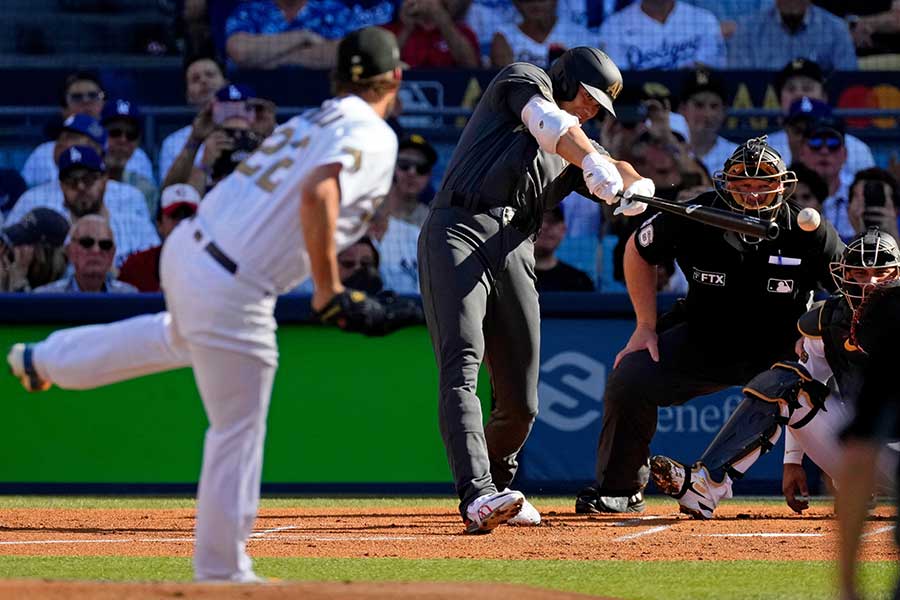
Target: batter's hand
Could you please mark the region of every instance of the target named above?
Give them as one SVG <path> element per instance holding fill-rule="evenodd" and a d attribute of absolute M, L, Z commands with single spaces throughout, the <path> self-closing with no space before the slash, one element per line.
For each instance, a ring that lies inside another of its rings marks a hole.
<path fill-rule="evenodd" d="M 624 184 L 621 176 L 618 170 L 610 161 L 605 159 L 599 152 L 592 152 L 584 157 L 582 161 L 583 178 L 586 185 L 591 194 L 611 205 L 618 201 L 618 194 L 623 190 Z"/>
<path fill-rule="evenodd" d="M 659 362 L 658 339 L 655 328 L 648 325 L 639 323 L 636 328 L 625 347 L 616 355 L 613 368 L 615 369 L 624 357 L 631 353 L 646 349 L 654 362 Z"/>
<path fill-rule="evenodd" d="M 784 464 L 783 469 L 782 490 L 789 507 L 799 514 L 800 514 L 809 507 L 808 497 L 809 497 L 806 474 L 802 466 L 798 464 Z"/>
<path fill-rule="evenodd" d="M 622 194 L 622 200 L 619 206 L 614 210 L 614 215 L 624 214 L 629 217 L 638 215 L 642 213 L 647 209 L 648 205 L 644 202 L 632 201 L 631 198 L 634 194 L 641 196 L 652 197 L 655 193 L 655 184 L 651 179 L 643 178 L 634 182 L 626 188 Z"/>
<path fill-rule="evenodd" d="M 327 325 L 334 325 L 345 331 L 361 333 L 368 335 L 384 335 L 386 331 L 386 312 L 384 307 L 381 303 L 359 290 L 346 289 L 335 295 L 319 311 L 313 310 L 313 319 Z"/>

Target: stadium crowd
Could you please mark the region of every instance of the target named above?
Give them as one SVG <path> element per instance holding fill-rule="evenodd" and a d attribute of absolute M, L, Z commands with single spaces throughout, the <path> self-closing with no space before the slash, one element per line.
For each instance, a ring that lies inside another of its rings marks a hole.
<path fill-rule="evenodd" d="M 607 118 L 596 127 L 600 144 L 653 179 L 660 197 L 684 201 L 713 186 L 713 177 L 740 141 L 722 135 L 733 96 L 720 70 L 755 70 L 773 86 L 782 112 L 781 127 L 768 138 L 800 180 L 793 201 L 817 208 L 846 240 L 873 224 L 896 236 L 900 167 L 893 159 L 878 166 L 869 145 L 847 131 L 847 122 L 835 114 L 825 86 L 832 72 L 854 70 L 870 57 L 900 55 L 900 1 L 870 1 L 853 14 L 840 2 L 795 0 L 334 0 L 182 0 L 177 13 L 184 34 L 184 100 L 197 116 L 163 140 L 157 157 L 142 148 L 145 122 L 138 98 L 112 97 L 93 71 L 75 71 L 61 82 L 60 113 L 47 127 L 48 139 L 33 149 L 21 169 L 0 171 L 0 289 L 5 291 L 108 292 L 158 292 L 159 244 L 180 220 L 191 216 L 205 193 L 253 152 L 278 124 L 278 106 L 240 81 L 241 71 L 290 65 L 321 69 L 333 67 L 336 43 L 350 31 L 378 24 L 397 34 L 402 60 L 412 68 L 494 69 L 518 60 L 547 66 L 566 49 L 584 44 L 604 49 L 624 71 L 679 70 L 680 88 L 673 90 L 655 84 L 628 86 L 617 103 L 618 119 Z M 416 240 L 440 174 L 441 153 L 422 133 L 404 130 L 399 113 L 390 121 L 401 140 L 393 187 L 370 227 L 363 260 L 357 249 L 341 260 L 359 267 L 377 265 L 380 286 L 402 294 L 418 294 Z M 539 287 L 541 291 L 623 291 L 622 258 L 624 241 L 644 217 L 616 217 L 602 206 L 574 194 L 547 215 L 536 246 Z M 684 292 L 687 282 L 675 263 L 661 268 L 660 291 Z M 576 267 L 566 263 L 568 243 L 590 239 Z M 67 235 L 60 235 L 60 223 L 48 210 L 72 226 Z"/>

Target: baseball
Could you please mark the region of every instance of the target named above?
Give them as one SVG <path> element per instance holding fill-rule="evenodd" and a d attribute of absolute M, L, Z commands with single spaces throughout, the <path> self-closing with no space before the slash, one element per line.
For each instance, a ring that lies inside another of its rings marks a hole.
<path fill-rule="evenodd" d="M 798 213 L 797 220 L 798 226 L 804 231 L 811 232 L 816 230 L 819 226 L 821 222 L 821 217 L 819 212 L 813 208 L 809 207 L 803 209 Z"/>

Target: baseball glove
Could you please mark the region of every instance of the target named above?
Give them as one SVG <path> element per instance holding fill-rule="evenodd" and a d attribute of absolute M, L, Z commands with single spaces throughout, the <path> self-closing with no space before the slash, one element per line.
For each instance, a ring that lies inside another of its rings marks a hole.
<path fill-rule="evenodd" d="M 313 311 L 313 320 L 324 324 L 336 326 L 345 331 L 361 333 L 370 336 L 382 336 L 407 326 L 424 323 L 424 316 L 421 308 L 415 301 L 400 297 L 393 293 L 384 291 L 373 297 L 361 291 L 348 288 L 343 292 L 334 296 L 320 311 Z"/>

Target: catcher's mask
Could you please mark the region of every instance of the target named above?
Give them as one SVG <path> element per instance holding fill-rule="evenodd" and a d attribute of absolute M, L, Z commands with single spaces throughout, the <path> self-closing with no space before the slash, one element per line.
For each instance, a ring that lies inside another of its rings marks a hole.
<path fill-rule="evenodd" d="M 725 163 L 723 169 L 715 173 L 713 177 L 717 194 L 732 210 L 742 213 L 748 213 L 759 218 L 771 221 L 775 220 L 778 210 L 796 188 L 797 178 L 793 171 L 788 171 L 783 160 L 776 150 L 767 144 L 767 135 L 747 141 L 739 146 Z"/>
<path fill-rule="evenodd" d="M 853 239 L 843 251 L 840 261 L 831 263 L 830 268 L 833 279 L 854 312 L 860 307 L 868 293 L 876 287 L 900 279 L 900 248 L 892 236 L 873 227 Z"/>

